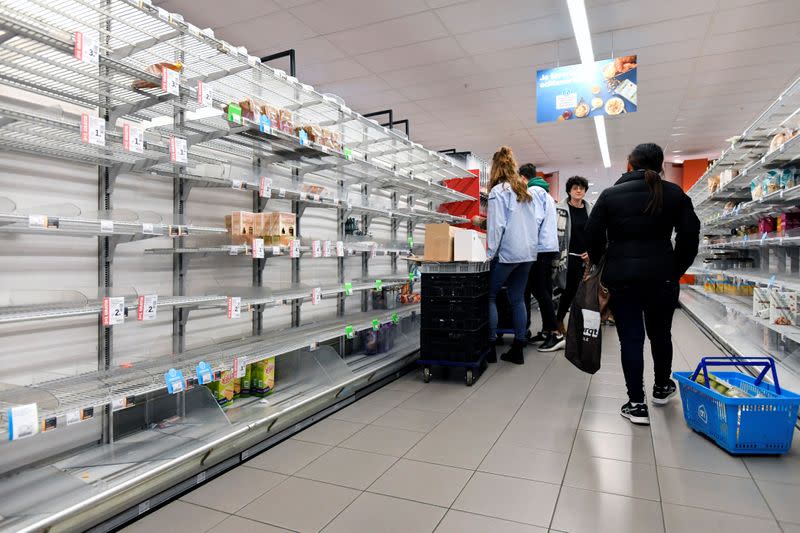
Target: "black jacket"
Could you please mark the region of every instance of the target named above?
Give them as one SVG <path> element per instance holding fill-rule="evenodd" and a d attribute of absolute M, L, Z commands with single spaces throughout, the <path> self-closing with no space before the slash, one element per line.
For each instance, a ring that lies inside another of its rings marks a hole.
<path fill-rule="evenodd" d="M 596 264 L 606 252 L 606 263 L 602 281 L 611 288 L 640 283 L 674 281 L 681 277 L 693 262 L 698 252 L 700 223 L 695 213 L 690 199 L 679 186 L 663 180 L 663 208 L 658 215 L 644 214 L 650 199 L 650 190 L 644 179 L 644 171 L 633 171 L 625 174 L 610 188 L 601 193 L 590 215 L 586 228 L 590 259 Z M 676 233 L 674 251 L 671 239 L 673 229 Z"/>

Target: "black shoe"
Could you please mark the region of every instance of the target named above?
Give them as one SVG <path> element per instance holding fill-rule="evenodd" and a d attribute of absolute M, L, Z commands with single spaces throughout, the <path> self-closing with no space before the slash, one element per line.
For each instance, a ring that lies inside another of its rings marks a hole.
<path fill-rule="evenodd" d="M 547 336 L 544 332 L 540 331 L 535 336 L 531 336 L 529 331 L 528 345 L 529 344 L 540 344 L 544 342 L 547 338 Z"/>
<path fill-rule="evenodd" d="M 505 361 L 520 365 L 524 364 L 523 348 L 525 345 L 525 341 L 520 341 L 514 340 L 511 347 L 509 351 L 503 354 L 500 358 Z"/>
<path fill-rule="evenodd" d="M 620 415 L 632 421 L 632 423 L 640 425 L 649 425 L 650 423 L 647 405 L 643 403 L 639 404 L 635 404 L 628 402 L 621 407 Z"/>
<path fill-rule="evenodd" d="M 499 346 L 504 345 L 504 341 L 502 335 L 499 335 L 496 340 L 494 344 L 497 346 Z"/>
<path fill-rule="evenodd" d="M 538 349 L 539 352 L 551 352 L 559 350 L 565 348 L 566 341 L 564 336 L 554 332 L 550 332 L 542 345 Z"/>
<path fill-rule="evenodd" d="M 488 353 L 486 357 L 486 362 L 489 363 L 496 363 L 497 361 L 496 346 L 490 340 L 490 347 L 488 351 Z"/>
<path fill-rule="evenodd" d="M 677 388 L 675 384 L 671 379 L 668 384 L 661 386 L 654 384 L 652 396 L 652 403 L 655 405 L 662 406 L 668 404 L 671 399 L 677 395 Z"/>

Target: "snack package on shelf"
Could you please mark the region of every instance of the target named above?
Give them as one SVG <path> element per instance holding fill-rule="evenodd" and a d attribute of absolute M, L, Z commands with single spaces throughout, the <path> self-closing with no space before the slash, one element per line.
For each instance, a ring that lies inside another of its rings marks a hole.
<path fill-rule="evenodd" d="M 770 289 L 759 287 L 753 287 L 753 316 L 762 319 L 768 320 L 770 315 L 770 302 L 769 293 Z"/>
<path fill-rule="evenodd" d="M 712 194 L 718 190 L 720 186 L 720 177 L 721 176 L 717 175 L 715 176 L 711 176 L 708 181 L 708 185 L 709 191 Z"/>
<path fill-rule="evenodd" d="M 322 128 L 315 124 L 304 124 L 304 125 L 295 127 L 294 130 L 295 135 L 299 135 L 300 131 L 305 131 L 309 141 L 319 144 L 323 144 L 322 133 Z"/>
<path fill-rule="evenodd" d="M 242 117 L 247 119 L 251 121 L 258 121 L 256 114 L 260 114 L 260 105 L 256 103 L 254 99 L 249 97 L 242 100 L 238 103 L 242 110 Z"/>
<path fill-rule="evenodd" d="M 732 181 L 735 176 L 739 175 L 737 170 L 728 169 L 723 171 L 722 171 L 719 177 L 720 181 L 719 186 L 723 187 Z"/>
<path fill-rule="evenodd" d="M 769 319 L 772 324 L 779 325 L 797 325 L 797 293 L 780 289 L 769 289 L 769 300 L 770 306 L 769 315 Z"/>
<path fill-rule="evenodd" d="M 231 243 L 238 245 L 251 243 L 254 236 L 254 230 L 255 214 L 250 212 L 240 211 L 236 211 L 225 217 L 225 221 L 226 227 L 229 231 L 231 236 Z"/>
<path fill-rule="evenodd" d="M 241 394 L 241 390 L 242 378 L 235 378 L 237 379 L 232 379 L 233 389 L 233 398 L 235 399 L 239 398 Z"/>
<path fill-rule="evenodd" d="M 316 194 L 321 195 L 325 192 L 325 187 L 320 185 L 310 184 L 303 184 L 301 190 L 309 194 Z"/>
<path fill-rule="evenodd" d="M 295 134 L 294 127 L 294 121 L 293 114 L 291 111 L 283 109 L 279 109 L 279 122 L 278 129 L 283 132 L 291 135 Z M 273 128 L 275 127 L 273 124 Z"/>
<path fill-rule="evenodd" d="M 780 185 L 781 189 L 789 189 L 795 186 L 796 182 L 796 168 L 784 168 L 780 173 Z"/>
<path fill-rule="evenodd" d="M 781 234 L 785 234 L 786 232 L 800 227 L 800 212 L 795 211 L 780 213 L 777 224 L 777 231 Z"/>
<path fill-rule="evenodd" d="M 219 380 L 210 383 L 206 385 L 220 406 L 224 406 L 230 404 L 234 398 L 234 381 L 239 381 L 233 379 L 233 369 L 232 369 L 221 372 Z"/>
<path fill-rule="evenodd" d="M 270 127 L 275 130 L 280 130 L 280 112 L 279 108 L 272 106 L 268 104 L 262 104 L 261 109 L 261 114 L 269 118 L 270 123 Z"/>
<path fill-rule="evenodd" d="M 759 234 L 768 233 L 774 233 L 777 229 L 777 220 L 773 217 L 764 217 L 759 220 L 758 228 Z"/>
<path fill-rule="evenodd" d="M 150 65 L 146 68 L 147 73 L 151 74 L 160 78 L 162 75 L 162 67 L 181 73 L 183 69 L 183 64 L 180 62 L 173 63 L 165 62 L 161 62 Z M 134 80 L 132 88 L 139 89 L 161 88 L 161 82 L 156 83 L 146 80 Z"/>
<path fill-rule="evenodd" d="M 275 386 L 275 357 L 257 362 L 252 364 L 253 368 L 251 378 L 251 395 L 263 397 L 272 393 Z"/>
<path fill-rule="evenodd" d="M 752 200 L 757 200 L 763 197 L 764 191 L 762 185 L 762 179 L 759 175 L 752 180 L 750 184 L 751 196 Z"/>
<path fill-rule="evenodd" d="M 779 191 L 781 188 L 781 179 L 782 171 L 778 170 L 769 170 L 764 177 L 763 186 L 763 194 L 765 195 L 773 193 Z"/>
<path fill-rule="evenodd" d="M 240 397 L 247 397 L 251 395 L 251 390 L 252 370 L 253 364 L 248 364 L 246 367 L 246 372 L 244 377 L 240 378 L 241 383 L 240 388 Z"/>

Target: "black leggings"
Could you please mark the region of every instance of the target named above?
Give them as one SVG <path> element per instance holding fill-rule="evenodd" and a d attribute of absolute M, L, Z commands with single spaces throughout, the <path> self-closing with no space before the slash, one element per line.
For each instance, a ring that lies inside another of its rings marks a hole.
<path fill-rule="evenodd" d="M 556 322 L 560 325 L 568 312 L 584 273 L 585 269 L 585 263 L 580 257 L 569 255 L 568 261 L 566 285 L 560 297 L 559 307 L 556 316 Z"/>
<path fill-rule="evenodd" d="M 553 260 L 557 258 L 558 252 L 539 253 L 530 271 L 525 293 L 525 300 L 527 316 L 527 326 L 530 330 L 531 322 L 531 298 L 534 297 L 538 303 L 542 320 L 542 330 L 546 332 L 558 330 L 553 300 L 552 267 Z"/>

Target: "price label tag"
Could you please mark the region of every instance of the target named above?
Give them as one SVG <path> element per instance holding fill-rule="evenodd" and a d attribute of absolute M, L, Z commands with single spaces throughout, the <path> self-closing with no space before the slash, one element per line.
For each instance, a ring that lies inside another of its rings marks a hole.
<path fill-rule="evenodd" d="M 332 241 L 328 240 L 325 240 L 323 244 L 323 256 L 327 258 L 328 257 L 332 257 Z"/>
<path fill-rule="evenodd" d="M 205 108 L 213 106 L 213 89 L 205 84 L 201 81 L 198 81 L 197 88 L 197 103 L 200 108 Z"/>
<path fill-rule="evenodd" d="M 161 71 L 161 89 L 167 93 L 178 96 L 180 91 L 180 73 L 165 66 L 162 66 Z"/>
<path fill-rule="evenodd" d="M 768 282 L 767 287 L 770 288 L 774 285 L 776 280 L 776 277 L 777 276 L 773 275 L 769 278 Z"/>
<path fill-rule="evenodd" d="M 182 372 L 172 367 L 168 372 L 165 373 L 165 381 L 167 386 L 167 390 L 169 394 L 174 394 L 185 390 L 185 384 Z"/>
<path fill-rule="evenodd" d="M 98 146 L 105 146 L 106 142 L 105 141 L 106 123 L 102 118 L 93 116 L 87 113 L 83 113 L 81 120 L 81 138 L 84 143 L 86 143 Z"/>
<path fill-rule="evenodd" d="M 103 299 L 102 310 L 102 315 L 103 325 L 108 326 L 120 324 L 124 322 L 125 314 L 125 306 L 124 297 L 106 297 Z"/>
<path fill-rule="evenodd" d="M 399 317 L 397 313 L 393 313 L 391 316 L 391 319 L 393 324 L 397 324 L 399 321 Z"/>
<path fill-rule="evenodd" d="M 178 163 L 188 163 L 188 148 L 186 139 L 174 137 L 171 137 L 169 145 L 170 147 L 170 161 Z"/>
<path fill-rule="evenodd" d="M 8 408 L 7 414 L 8 422 L 9 440 L 15 440 L 32 436 L 38 433 L 39 427 L 37 403 L 21 405 Z"/>
<path fill-rule="evenodd" d="M 413 249 L 414 241 L 413 237 L 408 237 L 407 239 L 408 247 Z"/>
<path fill-rule="evenodd" d="M 45 215 L 29 215 L 28 220 L 28 224 L 30 228 L 48 228 L 48 217 Z"/>
<path fill-rule="evenodd" d="M 143 130 L 129 124 L 124 124 L 123 129 L 123 146 L 124 150 L 135 153 L 143 153 Z"/>
<path fill-rule="evenodd" d="M 240 124 L 242 123 L 242 111 L 241 107 L 232 103 L 228 105 L 227 117 L 228 121 Z"/>
<path fill-rule="evenodd" d="M 128 399 L 125 397 L 122 398 L 114 399 L 111 404 L 112 408 L 112 411 L 118 411 L 124 409 L 128 407 Z"/>
<path fill-rule="evenodd" d="M 372 327 L 373 331 L 378 331 L 379 327 L 380 327 L 380 323 L 378 319 L 373 319 L 372 322 Z"/>
<path fill-rule="evenodd" d="M 141 295 L 138 297 L 137 316 L 137 321 L 148 321 L 155 320 L 157 316 L 157 310 L 158 298 L 157 294 L 150 294 L 148 295 Z"/>
<path fill-rule="evenodd" d="M 272 193 L 271 190 L 272 183 L 272 179 L 264 176 L 260 177 L 259 196 L 263 198 L 270 198 Z"/>
<path fill-rule="evenodd" d="M 281 255 L 281 250 L 280 246 L 273 246 L 272 249 L 272 254 L 275 255 Z"/>
<path fill-rule="evenodd" d="M 234 359 L 233 364 L 233 378 L 236 379 L 240 378 L 245 377 L 246 373 L 247 361 L 247 357 L 241 356 Z"/>
<path fill-rule="evenodd" d="M 413 271 L 411 272 L 409 272 L 409 281 L 413 282 L 415 278 L 415 275 Z"/>
<path fill-rule="evenodd" d="M 285 198 L 286 194 L 286 192 L 285 188 L 279 188 L 278 193 L 278 197 L 281 198 Z"/>
<path fill-rule="evenodd" d="M 312 257 L 314 258 L 318 258 L 322 256 L 322 248 L 321 241 L 319 240 L 313 240 L 312 243 Z"/>
<path fill-rule="evenodd" d="M 270 118 L 266 115 L 260 115 L 259 125 L 260 131 L 264 133 L 271 134 L 272 132 L 272 127 Z"/>
<path fill-rule="evenodd" d="M 143 223 L 142 226 L 142 233 L 151 235 L 155 234 L 155 231 L 154 224 L 150 223 Z"/>
<path fill-rule="evenodd" d="M 245 181 L 244 180 L 236 179 L 232 179 L 232 188 L 236 190 L 243 190 Z"/>
<path fill-rule="evenodd" d="M 743 237 L 742 241 L 746 244 L 749 240 L 749 235 L 747 234 L 746 233 Z"/>
<path fill-rule="evenodd" d="M 320 202 L 321 200 L 320 195 L 318 194 L 311 194 L 311 199 L 316 202 Z"/>
<path fill-rule="evenodd" d="M 80 411 L 76 409 L 77 410 L 71 410 L 66 413 L 66 422 L 67 426 L 75 424 L 81 421 Z"/>
<path fill-rule="evenodd" d="M 103 233 L 113 233 L 114 231 L 114 224 L 113 220 L 109 220 L 103 219 L 104 220 L 100 220 L 100 232 Z"/>
<path fill-rule="evenodd" d="M 345 148 L 344 151 L 344 155 L 346 160 L 352 160 L 352 149 L 348 148 Z"/>
<path fill-rule="evenodd" d="M 241 314 L 241 297 L 229 297 L 227 304 L 227 318 L 232 319 L 239 318 Z"/>
<path fill-rule="evenodd" d="M 204 361 L 200 361 L 196 367 L 196 371 L 198 383 L 202 385 L 213 382 L 213 373 L 210 365 Z"/>
<path fill-rule="evenodd" d="M 289 244 L 290 256 L 292 258 L 300 258 L 300 243 L 299 239 L 292 239 Z"/>
<path fill-rule="evenodd" d="M 74 57 L 82 62 L 92 64 L 99 64 L 99 41 L 92 36 L 87 35 L 81 32 L 75 32 Z"/>
<path fill-rule="evenodd" d="M 344 285 L 345 293 L 346 296 L 351 296 L 353 293 L 352 283 L 347 281 Z"/>
<path fill-rule="evenodd" d="M 767 232 L 763 232 L 761 238 L 761 242 L 762 246 L 764 244 L 766 239 L 767 239 Z"/>
<path fill-rule="evenodd" d="M 347 325 L 345 328 L 345 334 L 346 338 L 351 339 L 355 338 L 354 337 L 354 329 L 352 325 Z"/>
<path fill-rule="evenodd" d="M 301 146 L 305 146 L 309 144 L 308 136 L 306 132 L 302 129 L 299 134 L 299 143 Z"/>
<path fill-rule="evenodd" d="M 311 301 L 312 305 L 317 305 L 321 299 L 321 288 L 317 287 L 316 287 L 312 289 L 311 296 Z"/>
<path fill-rule="evenodd" d="M 343 241 L 337 241 L 336 244 L 336 253 L 337 257 L 344 257 L 344 245 Z"/>
<path fill-rule="evenodd" d="M 381 290 L 382 288 L 382 280 L 380 279 L 376 279 L 375 282 L 375 290 Z"/>
<path fill-rule="evenodd" d="M 377 254 L 377 244 L 373 243 L 371 246 L 370 256 L 371 258 L 375 258 Z"/>
<path fill-rule="evenodd" d="M 254 238 L 252 245 L 252 257 L 257 259 L 261 259 L 265 257 L 265 253 L 264 240 L 263 238 Z"/>

